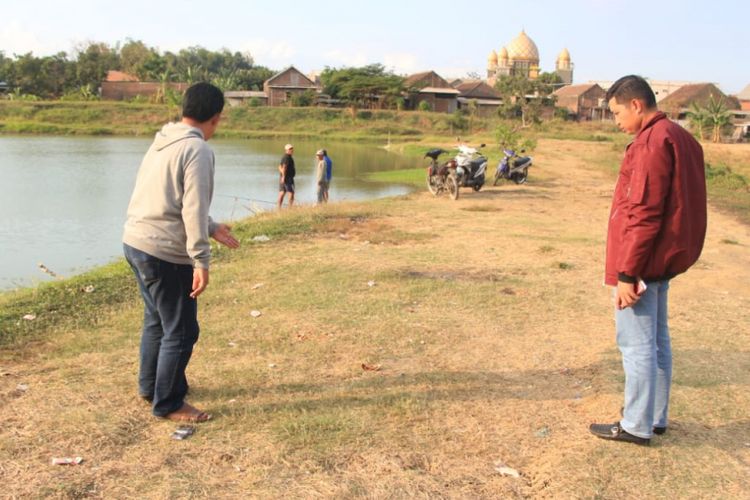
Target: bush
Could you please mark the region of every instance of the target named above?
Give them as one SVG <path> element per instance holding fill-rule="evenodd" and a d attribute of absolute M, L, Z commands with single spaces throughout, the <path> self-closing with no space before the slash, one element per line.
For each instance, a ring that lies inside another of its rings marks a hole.
<path fill-rule="evenodd" d="M 432 109 L 431 105 L 426 101 L 421 101 L 418 105 L 417 109 L 420 111 L 431 111 Z"/>
<path fill-rule="evenodd" d="M 464 131 L 468 129 L 469 121 L 460 110 L 456 110 L 451 116 L 449 120 L 450 125 L 456 130 Z"/>

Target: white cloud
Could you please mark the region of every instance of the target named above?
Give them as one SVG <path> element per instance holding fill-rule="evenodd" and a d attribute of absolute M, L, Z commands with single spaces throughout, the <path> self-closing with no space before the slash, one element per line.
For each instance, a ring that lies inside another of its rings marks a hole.
<path fill-rule="evenodd" d="M 294 58 L 297 52 L 293 46 L 285 41 L 272 41 L 265 39 L 253 39 L 243 43 L 240 49 L 241 52 L 249 52 L 256 64 L 278 69 L 286 67 L 295 63 Z"/>
<path fill-rule="evenodd" d="M 45 40 L 41 38 L 31 29 L 14 20 L 0 27 L 0 50 L 4 51 L 7 57 L 16 54 L 21 55 L 29 52 L 33 52 L 35 56 L 41 56 L 53 54 L 65 49 L 49 40 Z"/>
<path fill-rule="evenodd" d="M 424 63 L 421 63 L 417 55 L 410 53 L 391 53 L 383 55 L 383 63 L 387 70 L 392 71 L 397 74 L 406 74 L 408 75 L 427 70 L 424 66 Z"/>
<path fill-rule="evenodd" d="M 362 51 L 350 52 L 338 49 L 334 49 L 323 54 L 323 60 L 325 65 L 333 67 L 358 67 L 374 63 L 374 61 L 371 56 Z"/>

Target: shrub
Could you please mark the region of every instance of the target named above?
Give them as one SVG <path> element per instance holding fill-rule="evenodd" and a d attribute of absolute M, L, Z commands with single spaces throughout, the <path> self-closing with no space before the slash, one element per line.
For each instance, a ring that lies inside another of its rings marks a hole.
<path fill-rule="evenodd" d="M 418 105 L 417 109 L 420 111 L 431 111 L 432 109 L 431 105 L 426 101 L 421 101 Z"/>

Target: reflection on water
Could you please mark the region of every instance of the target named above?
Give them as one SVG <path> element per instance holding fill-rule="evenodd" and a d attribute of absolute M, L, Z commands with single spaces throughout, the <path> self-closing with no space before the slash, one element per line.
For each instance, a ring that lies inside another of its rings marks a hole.
<path fill-rule="evenodd" d="M 144 138 L 0 137 L 0 282 L 0 290 L 29 285 L 50 279 L 39 271 L 37 265 L 41 263 L 61 275 L 70 275 L 120 257 L 122 225 L 138 166 L 152 140 Z M 216 220 L 240 219 L 252 214 L 251 209 L 274 210 L 278 187 L 278 164 L 283 152 L 284 140 L 212 140 L 211 144 L 216 153 L 215 193 L 211 213 Z M 403 194 L 409 189 L 402 186 L 387 186 L 362 182 L 358 176 L 366 172 L 414 167 L 411 161 L 372 146 L 295 141 L 297 203 L 308 204 L 315 201 L 314 154 L 317 149 L 326 148 L 334 162 L 334 172 L 330 193 L 331 201 L 368 199 Z"/>

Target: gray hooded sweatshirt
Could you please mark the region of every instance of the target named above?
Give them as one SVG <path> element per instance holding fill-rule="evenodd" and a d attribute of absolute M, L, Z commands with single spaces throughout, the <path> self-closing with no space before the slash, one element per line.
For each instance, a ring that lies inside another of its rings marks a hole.
<path fill-rule="evenodd" d="M 205 140 L 201 130 L 182 123 L 168 123 L 157 133 L 139 168 L 133 193 L 128 207 L 123 239 L 125 244 L 168 262 L 209 269 L 210 247 L 209 237 L 217 227 L 208 214 L 213 192 L 214 166 L 214 153 Z"/>

